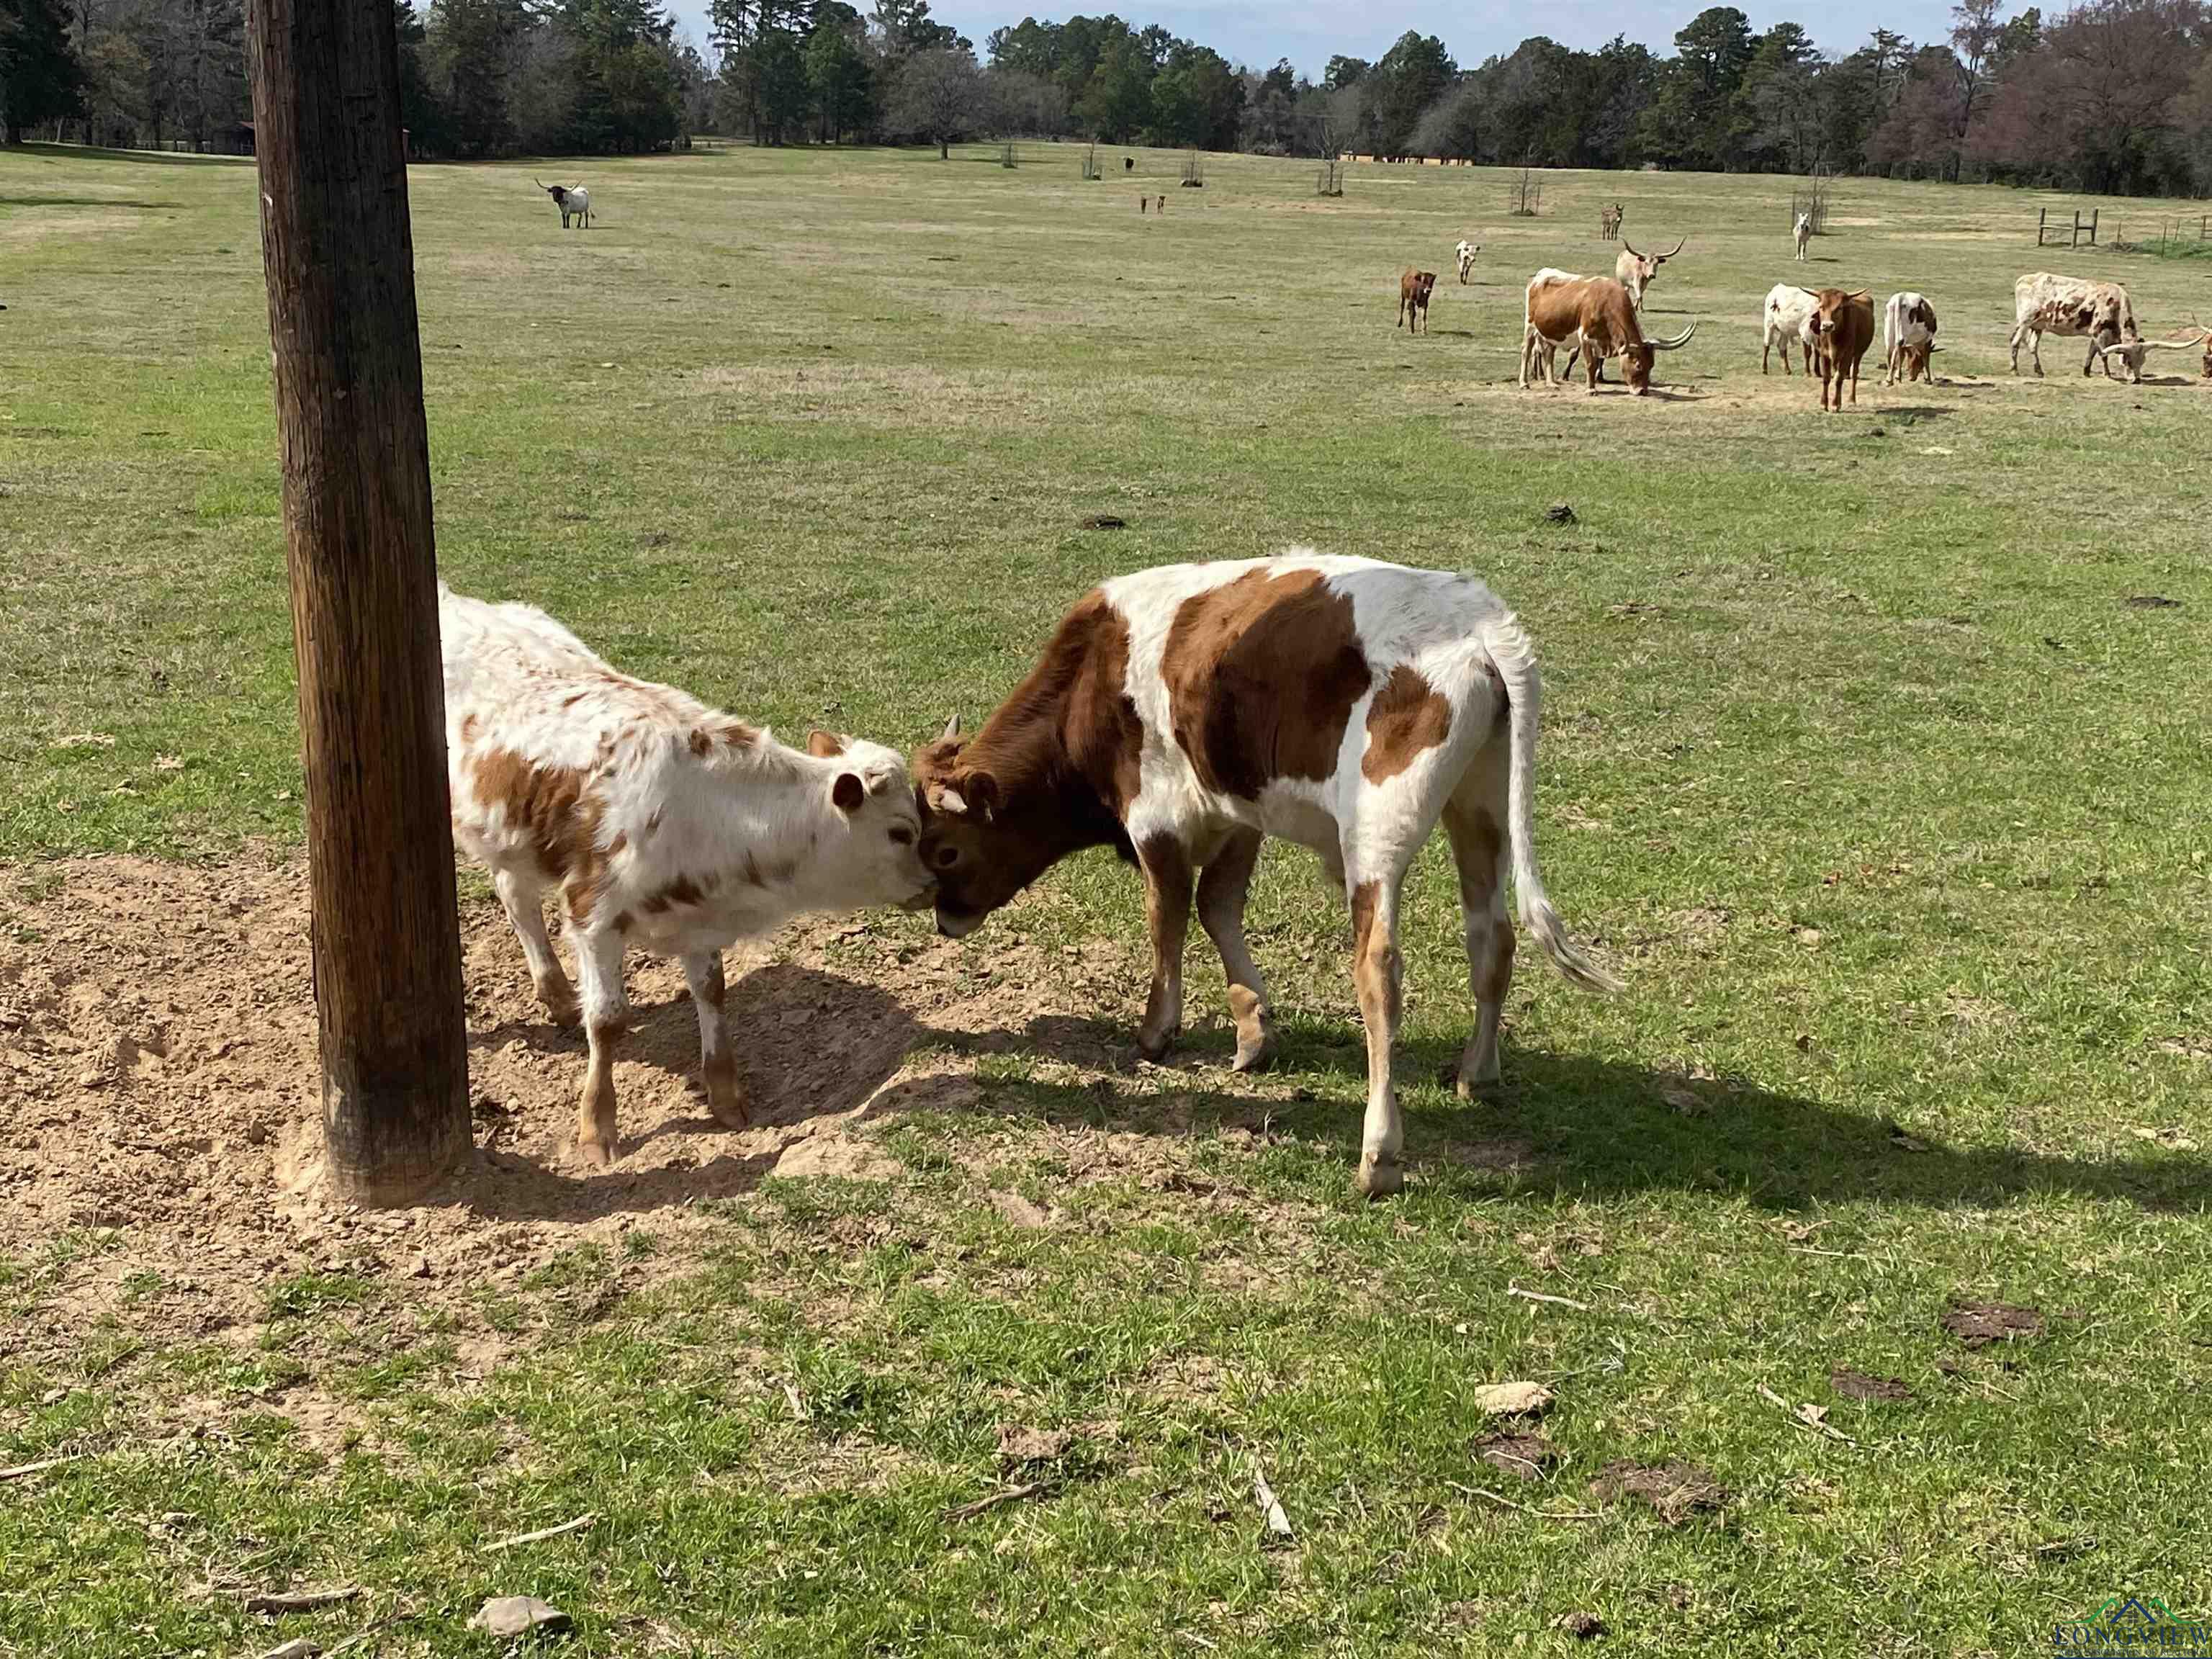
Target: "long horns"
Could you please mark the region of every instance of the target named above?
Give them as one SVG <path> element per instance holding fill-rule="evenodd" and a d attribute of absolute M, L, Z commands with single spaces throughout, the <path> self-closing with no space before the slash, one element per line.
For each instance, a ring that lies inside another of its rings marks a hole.
<path fill-rule="evenodd" d="M 1679 253 L 1686 242 L 1686 237 L 1678 240 L 1676 248 L 1663 255 L 1658 256 L 1657 263 L 1662 263 Z"/>
<path fill-rule="evenodd" d="M 1698 323 L 1694 319 L 1679 335 L 1669 339 L 1653 339 L 1646 342 L 1655 352 L 1677 349 L 1687 343 L 1697 330 Z"/>

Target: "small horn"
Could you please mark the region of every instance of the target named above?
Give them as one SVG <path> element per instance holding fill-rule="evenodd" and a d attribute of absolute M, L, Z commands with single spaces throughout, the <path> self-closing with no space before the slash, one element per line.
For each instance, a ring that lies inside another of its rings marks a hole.
<path fill-rule="evenodd" d="M 968 809 L 964 799 L 958 792 L 943 785 L 931 784 L 925 789 L 925 802 L 929 810 L 951 816 L 963 816 Z"/>
<path fill-rule="evenodd" d="M 949 740 L 959 736 L 961 727 L 960 718 L 957 712 L 950 715 L 940 736 L 940 741 Z"/>
<path fill-rule="evenodd" d="M 1686 344 L 1696 331 L 1698 323 L 1695 319 L 1677 336 L 1670 339 L 1656 339 L 1647 342 L 1655 351 L 1672 350 Z"/>

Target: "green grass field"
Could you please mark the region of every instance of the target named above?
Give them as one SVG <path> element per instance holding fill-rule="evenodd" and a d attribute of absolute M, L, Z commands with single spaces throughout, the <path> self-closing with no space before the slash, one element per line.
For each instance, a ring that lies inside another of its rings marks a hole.
<path fill-rule="evenodd" d="M 1341 201 L 1316 198 L 1312 165 L 1218 156 L 1190 191 L 1169 154 L 1086 185 L 1076 147 L 1030 145 L 1012 173 L 995 152 L 724 153 L 581 165 L 599 227 L 565 235 L 526 167 L 416 167 L 410 177 L 441 569 L 462 590 L 543 604 L 617 662 L 791 732 L 822 723 L 908 746 L 1010 689 L 1062 608 L 1098 579 L 1152 563 L 1316 547 L 1480 572 L 1522 614 L 1547 677 L 1538 848 L 1562 911 L 1629 982 L 1620 1000 L 1581 997 L 1528 953 L 1509 1008 L 1502 1099 L 1463 1106 L 1437 1081 L 1471 1018 L 1447 858 L 1432 847 L 1407 892 L 1407 1194 L 1370 1207 L 1349 1194 L 1364 1075 L 1342 919 L 1301 852 L 1269 852 L 1251 916 L 1285 1017 L 1285 1068 L 1259 1093 L 1226 1072 L 1218 969 L 1194 942 L 1191 1047 L 1165 1073 L 1080 1070 L 1013 1038 L 977 1065 L 969 1104 L 877 1117 L 867 1175 L 770 1180 L 672 1238 L 653 1218 L 517 1280 L 487 1275 L 471 1319 L 498 1335 L 496 1358 L 464 1367 L 465 1334 L 395 1277 L 286 1272 L 242 1350 L 176 1329 L 125 1224 L 0 1252 L 0 1316 L 21 1329 L 107 1262 L 122 1290 L 70 1340 L 0 1340 L 0 1466 L 76 1460 L 0 1486 L 0 1655 L 249 1654 L 398 1617 L 352 1654 L 492 1654 L 462 1623 L 483 1595 L 524 1589 L 577 1616 L 544 1650 L 611 1655 L 1566 1652 L 1582 1612 L 1624 1653 L 2024 1655 L 2117 1595 L 2212 1613 L 2195 1499 L 2212 1461 L 2212 1261 L 2205 1217 L 2212 1030 L 2211 387 L 2175 352 L 2140 387 L 2081 377 L 2080 343 L 2046 341 L 2045 381 L 2006 373 L 2014 276 L 2036 268 L 2119 277 L 2149 334 L 2212 313 L 2203 262 L 2036 248 L 2034 193 L 1846 180 L 1808 271 L 1790 261 L 1786 179 L 1550 173 L 1537 219 L 1509 220 L 1502 174 L 1355 167 Z M 216 864 L 289 854 L 301 832 L 278 482 L 251 164 L 33 149 L 0 162 L 0 1008 L 33 926 L 7 902 L 66 886 L 45 861 L 122 853 Z M 1539 265 L 1607 270 L 1597 209 L 1620 198 L 1636 246 L 1690 239 L 1649 296 L 1655 330 L 1700 322 L 1649 400 L 1515 387 L 1522 281 Z M 1855 411 L 1822 415 L 1807 380 L 1758 372 L 1760 297 L 1790 278 L 1928 294 L 1942 316 L 1940 384 L 1882 391 L 1870 356 Z M 1137 882 L 1102 853 L 1070 864 L 955 954 L 975 975 L 1142 933 Z M 1480 1386 L 1547 1381 L 1546 1479 L 1483 1462 Z M 1615 1461 L 1698 1465 L 1726 1495 L 1686 1515 L 1590 1486 Z M 286 1579 L 364 1587 L 349 1606 L 271 1622 L 210 1585 Z M 342 1401 L 374 1431 L 326 1444 L 268 1401 L 295 1383 Z M 2036 1309 L 2039 1332 L 1975 1349 L 1939 1322 L 1958 1304 Z M 1399 269 L 1443 270 L 1428 338 L 1392 330 Z M 1085 1133 L 1158 1154 L 1076 1182 L 1067 1146 Z M 147 1426 L 183 1393 L 222 1407 L 208 1434 L 155 1437 Z M 489 1557 L 485 1541 L 591 1511 L 590 1531 Z M 1126 1038 L 1145 989 L 1133 966 L 1095 1013 Z M 1903 1381 L 1909 1400 L 1844 1398 L 1833 1367 Z M 922 925 L 862 964 L 892 997 Z M 1271 1535 L 1251 1493 L 1256 1458 L 1295 1532 Z M 1054 1431 L 1042 1459 L 1000 1448 L 1009 1428 Z M 1461 235 L 1484 244 L 1471 287 L 1449 271 Z M 957 1505 L 1033 1482 L 1040 1490 L 970 1516 Z"/>

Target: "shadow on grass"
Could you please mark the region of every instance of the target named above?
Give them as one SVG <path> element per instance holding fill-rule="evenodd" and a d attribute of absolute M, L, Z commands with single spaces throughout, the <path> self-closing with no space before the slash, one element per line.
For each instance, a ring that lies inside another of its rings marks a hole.
<path fill-rule="evenodd" d="M 2118 1200 L 2154 1212 L 2203 1210 L 2212 1164 L 2172 1155 L 2097 1162 L 2004 1147 L 1945 1147 L 1917 1131 L 1908 1151 L 1892 1126 L 1875 1117 L 1729 1080 L 1697 1081 L 1615 1060 L 1507 1046 L 1503 1089 L 1479 1103 L 1436 1103 L 1433 1091 L 1407 1086 L 1443 1077 L 1458 1057 L 1455 1045 L 1410 1042 L 1401 1047 L 1400 1075 L 1408 1158 L 1417 1177 L 1488 1161 L 1466 1154 L 1503 1139 L 1526 1140 L 1535 1156 L 1514 1178 L 1517 1188 L 1584 1196 L 1667 1190 L 1725 1194 L 1772 1210 L 1857 1200 L 1939 1207 L 1991 1205 L 2050 1194 Z M 976 1078 L 980 1109 L 1016 1118 L 1168 1134 L 1262 1122 L 1336 1152 L 1349 1171 L 1358 1149 L 1362 1108 L 1355 1102 L 1289 1101 L 1246 1093 L 1227 1064 L 1231 1037 L 1224 1031 L 1202 1034 L 1169 1061 L 1190 1079 L 1188 1090 L 1131 1091 L 1106 1081 L 1086 1087 Z M 1006 1033 L 956 1041 L 957 1046 L 1029 1053 L 1081 1066 L 1127 1067 L 1131 1033 L 1100 1021 L 1054 1018 L 1031 1023 L 1021 1041 L 1001 1041 Z M 1356 1026 L 1340 1042 L 1325 1033 L 1287 1038 L 1282 1062 L 1295 1071 L 1339 1077 L 1358 1090 L 1365 1079 L 1364 1049 Z M 869 1115 L 900 1109 L 904 1084 L 885 1090 Z"/>
<path fill-rule="evenodd" d="M 105 208 L 127 210 L 171 210 L 179 208 L 179 204 L 169 201 L 101 198 L 98 198 L 56 195 L 14 193 L 0 193 L 0 208 L 59 207 Z"/>
<path fill-rule="evenodd" d="M 1947 1147 L 1916 1131 L 1910 1150 L 1880 1118 L 1727 1079 L 1697 1080 L 1620 1061 L 1508 1045 L 1503 1088 L 1480 1103 L 1461 1103 L 1423 1085 L 1449 1076 L 1455 1044 L 1414 1041 L 1401 1046 L 1399 1071 L 1410 1162 L 1417 1178 L 1497 1180 L 1496 1175 L 1452 1175 L 1494 1162 L 1475 1153 L 1509 1139 L 1534 1149 L 1510 1177 L 1516 1190 L 1585 1196 L 1672 1190 L 1727 1194 L 1776 1211 L 1858 1199 L 1935 1207 L 1987 1206 L 2051 1194 L 2117 1200 L 2152 1211 L 2202 1211 L 2212 1186 L 2212 1164 L 2169 1155 L 2098 1162 L 1998 1146 Z M 731 1033 L 756 1125 L 787 1126 L 828 1115 L 962 1112 L 1179 1138 L 1198 1130 L 1267 1123 L 1351 1167 L 1358 1148 L 1366 1060 L 1360 1028 L 1285 1024 L 1281 1064 L 1291 1072 L 1334 1080 L 1330 1100 L 1254 1093 L 1228 1064 L 1233 1038 L 1224 1028 L 1197 1030 L 1139 1083 L 1133 1030 L 1117 1021 L 1042 1016 L 1018 1030 L 955 1033 L 927 1028 L 878 987 L 790 964 L 772 964 L 733 984 L 727 1004 Z M 776 1164 L 775 1151 L 690 1165 L 584 1175 L 509 1152 L 489 1153 L 469 1182 L 471 1204 L 501 1218 L 585 1219 L 751 1192 Z M 635 1012 L 622 1058 L 659 1067 L 698 1090 L 698 1037 L 691 1003 L 683 995 Z M 925 1042 L 959 1054 L 1053 1060 L 1095 1074 L 1081 1085 L 976 1074 L 927 1075 L 891 1083 L 911 1048 Z M 574 1052 L 581 1085 L 582 1041 L 541 1024 L 517 1023 L 472 1036 L 476 1046 L 495 1046 L 516 1035 Z M 664 1123 L 646 1139 L 713 1130 L 702 1099 L 697 1119 Z M 1161 1071 L 1179 1080 L 1163 1091 Z"/>
<path fill-rule="evenodd" d="M 251 169 L 257 166 L 253 157 L 151 150 L 117 149 L 47 143 L 29 143 L 9 153 L 17 157 L 32 156 L 57 161 L 119 162 L 143 165 L 240 167 Z"/>

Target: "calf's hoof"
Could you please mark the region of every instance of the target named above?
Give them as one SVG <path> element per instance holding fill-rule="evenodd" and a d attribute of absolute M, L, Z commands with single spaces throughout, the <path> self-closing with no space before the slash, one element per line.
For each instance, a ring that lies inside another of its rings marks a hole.
<path fill-rule="evenodd" d="M 1471 1074 L 1462 1069 L 1455 1079 L 1455 1096 L 1462 1101 L 1494 1098 L 1502 1088 L 1501 1076 L 1494 1071 L 1488 1075 Z"/>
<path fill-rule="evenodd" d="M 1363 1159 L 1354 1180 L 1355 1191 L 1371 1200 L 1395 1195 L 1402 1190 L 1404 1181 L 1402 1165 L 1395 1160 L 1387 1162 L 1377 1159 Z"/>
<path fill-rule="evenodd" d="M 579 1000 L 574 990 L 564 988 L 549 993 L 540 992 L 540 1000 L 550 1021 L 562 1029 L 574 1029 L 580 1024 L 581 1016 Z"/>
<path fill-rule="evenodd" d="M 1255 1036 L 1248 1036 L 1240 1033 L 1231 1070 L 1239 1073 L 1259 1073 L 1270 1069 L 1276 1057 L 1277 1048 L 1272 1032 L 1263 1032 Z"/>
<path fill-rule="evenodd" d="M 1137 1039 L 1137 1052 L 1140 1060 L 1157 1064 L 1164 1058 L 1173 1046 L 1178 1028 L 1171 1027 L 1157 1034 L 1139 1029 Z"/>
<path fill-rule="evenodd" d="M 744 1094 L 732 1085 L 717 1086 L 710 1082 L 706 1090 L 708 1105 L 711 1115 L 718 1122 L 728 1128 L 739 1129 L 748 1127 L 751 1120 Z"/>
<path fill-rule="evenodd" d="M 594 1136 L 580 1136 L 575 1146 L 580 1162 L 592 1168 L 606 1168 L 613 1162 L 614 1153 L 611 1139 L 603 1139 Z"/>

